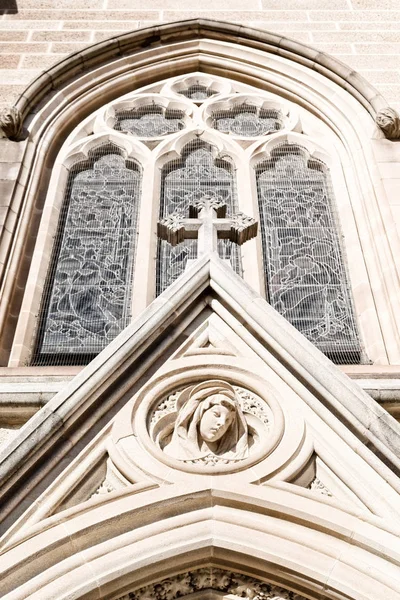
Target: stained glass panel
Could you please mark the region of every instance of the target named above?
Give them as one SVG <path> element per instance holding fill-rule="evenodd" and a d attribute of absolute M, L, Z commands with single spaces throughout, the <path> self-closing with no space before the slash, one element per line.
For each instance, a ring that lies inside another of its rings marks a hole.
<path fill-rule="evenodd" d="M 135 163 L 126 161 L 109 146 L 94 151 L 84 169 L 75 169 L 70 177 L 55 243 L 51 267 L 46 283 L 41 312 L 37 347 L 33 362 L 37 364 L 61 363 L 82 364 L 99 352 L 126 327 L 130 319 L 130 304 L 141 177 L 138 167 Z"/>
<path fill-rule="evenodd" d="M 250 105 L 243 104 L 224 111 L 216 111 L 212 113 L 212 127 L 224 133 L 239 136 L 252 137 L 264 135 L 272 132 L 277 131 L 283 127 L 283 121 L 281 111 L 274 109 L 263 109 Z"/>
<path fill-rule="evenodd" d="M 306 150 L 292 144 L 285 144 L 275 149 L 270 160 L 257 167 L 257 182 L 267 293 L 270 304 L 322 351 L 337 363 L 360 363 L 361 349 L 354 313 L 349 283 L 339 239 L 337 221 L 334 211 L 334 197 L 329 173 L 322 161 L 310 160 Z"/>
<path fill-rule="evenodd" d="M 172 161 L 165 166 L 162 175 L 162 197 L 160 211 L 161 218 L 176 212 L 188 217 L 190 203 L 196 199 L 200 199 L 205 193 L 223 200 L 227 205 L 227 215 L 237 210 L 237 197 L 234 176 L 233 165 L 226 160 L 214 160 L 211 147 L 198 140 L 186 148 L 183 159 Z M 197 257 L 197 240 L 187 240 L 174 247 L 164 241 L 159 242 L 157 269 L 157 294 L 161 293 L 183 273 L 188 259 L 193 259 Z M 241 275 L 241 266 L 240 251 L 236 245 L 227 240 L 219 240 L 219 257 L 230 261 L 233 268 Z"/>
<path fill-rule="evenodd" d="M 182 130 L 185 126 L 184 115 L 183 111 L 177 110 L 165 110 L 162 106 L 150 105 L 131 110 L 117 111 L 114 129 L 140 137 L 158 137 L 173 133 Z"/>
<path fill-rule="evenodd" d="M 210 97 L 218 93 L 217 91 L 213 89 L 199 83 L 197 83 L 192 85 L 185 89 L 179 91 L 178 93 L 194 101 L 201 101 L 206 100 Z"/>

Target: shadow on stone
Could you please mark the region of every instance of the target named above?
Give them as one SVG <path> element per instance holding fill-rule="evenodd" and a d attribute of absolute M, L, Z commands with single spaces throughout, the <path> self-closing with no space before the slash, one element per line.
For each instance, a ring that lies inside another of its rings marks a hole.
<path fill-rule="evenodd" d="M 0 0 L 0 15 L 7 14 L 16 14 L 18 13 L 17 0 Z"/>

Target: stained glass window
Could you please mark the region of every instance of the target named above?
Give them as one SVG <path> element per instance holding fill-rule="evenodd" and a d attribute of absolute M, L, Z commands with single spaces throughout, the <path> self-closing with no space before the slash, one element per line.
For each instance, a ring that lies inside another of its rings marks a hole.
<path fill-rule="evenodd" d="M 150 105 L 131 110 L 121 110 L 116 112 L 116 122 L 114 128 L 125 133 L 129 133 L 139 137 L 157 137 L 162 136 L 182 130 L 185 126 L 184 115 L 183 111 L 170 109 L 165 110 L 163 107 L 155 105 Z"/>
<path fill-rule="evenodd" d="M 185 147 L 182 159 L 171 161 L 164 167 L 162 175 L 162 196 L 160 210 L 161 219 L 177 211 L 188 218 L 190 205 L 193 200 L 201 198 L 205 193 L 224 201 L 227 206 L 227 214 L 231 214 L 237 211 L 237 198 L 233 164 L 228 158 L 222 159 L 214 159 L 211 146 L 197 140 Z M 157 269 L 157 294 L 162 292 L 183 273 L 188 259 L 193 259 L 197 257 L 197 240 L 186 240 L 174 248 L 164 241 L 159 242 Z M 238 247 L 227 240 L 218 240 L 219 256 L 224 259 L 229 260 L 235 271 L 241 274 L 241 261 Z"/>
<path fill-rule="evenodd" d="M 178 93 L 194 101 L 201 101 L 206 100 L 210 97 L 218 93 L 217 91 L 211 88 L 199 83 L 194 83 L 196 84 L 191 85 L 187 88 L 179 91 Z"/>
<path fill-rule="evenodd" d="M 126 327 L 130 319 L 130 303 L 135 252 L 141 177 L 138 165 L 132 161 L 125 161 L 115 146 L 107 145 L 94 151 L 87 162 L 76 166 L 70 175 L 55 242 L 50 270 L 48 274 L 42 302 L 37 343 L 33 364 L 84 364 L 99 352 Z"/>
<path fill-rule="evenodd" d="M 261 224 L 267 295 L 270 304 L 322 351 L 335 362 L 341 364 L 360 362 L 361 355 L 360 342 L 354 314 L 349 283 L 340 242 L 332 186 L 328 169 L 321 161 L 310 158 L 305 149 L 293 144 L 283 144 L 273 151 L 270 159 L 258 165 L 256 171 L 259 208 Z"/>
<path fill-rule="evenodd" d="M 228 110 L 212 112 L 212 127 L 224 133 L 239 136 L 253 137 L 263 135 L 277 131 L 283 127 L 283 121 L 281 112 L 276 109 L 264 109 L 252 105 L 242 104 Z"/>

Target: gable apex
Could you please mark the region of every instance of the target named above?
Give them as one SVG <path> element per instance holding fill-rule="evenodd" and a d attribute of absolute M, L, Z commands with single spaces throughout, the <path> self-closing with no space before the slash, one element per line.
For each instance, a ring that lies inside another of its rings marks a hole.
<path fill-rule="evenodd" d="M 185 329 L 201 315 L 205 318 L 215 315 L 223 322 L 263 361 L 279 375 L 286 377 L 289 372 L 292 384 L 297 389 L 306 389 L 314 410 L 322 406 L 340 419 L 358 440 L 356 451 L 397 490 L 399 485 L 395 475 L 400 459 L 394 452 L 400 438 L 398 425 L 393 418 L 334 365 L 215 255 L 211 254 L 199 259 L 169 288 L 162 294 L 100 354 L 24 426 L 16 436 L 3 450 L 0 465 L 3 520 L 7 526 L 15 517 L 11 494 L 23 508 L 28 480 L 31 493 L 38 483 L 34 474 L 36 464 L 41 463 L 40 478 L 47 474 L 52 480 L 57 472 L 48 456 L 53 452 L 61 462 L 98 430 L 101 423 L 107 422 L 124 403 L 127 396 L 133 394 L 154 369 L 161 357 L 171 356 L 186 337 Z M 230 349 L 222 354 L 233 354 Z"/>

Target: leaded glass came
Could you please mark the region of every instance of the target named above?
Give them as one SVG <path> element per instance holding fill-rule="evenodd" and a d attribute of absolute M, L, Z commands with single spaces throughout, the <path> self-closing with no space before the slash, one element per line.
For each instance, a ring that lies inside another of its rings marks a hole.
<path fill-rule="evenodd" d="M 265 135 L 282 129 L 283 125 L 283 121 L 281 111 L 274 109 L 264 109 L 250 105 L 243 104 L 224 111 L 216 111 L 212 113 L 212 127 L 223 133 L 239 136 L 248 137 L 253 137 Z"/>
<path fill-rule="evenodd" d="M 178 93 L 188 98 L 193 101 L 201 101 L 206 100 L 210 97 L 218 93 L 217 91 L 211 88 L 206 86 L 198 83 L 192 85 L 185 89 L 179 91 Z"/>
<path fill-rule="evenodd" d="M 140 137 L 158 137 L 177 132 L 181 130 L 185 127 L 184 112 L 180 110 L 175 110 L 171 109 L 167 110 L 160 106 L 154 105 L 150 105 L 131 110 L 121 110 L 116 112 L 116 121 L 114 129 Z"/>
<path fill-rule="evenodd" d="M 127 161 L 117 153 L 115 147 L 109 146 L 96 150 L 84 166 L 79 165 L 71 173 L 54 247 L 51 267 L 48 275 L 39 318 L 38 339 L 33 364 L 61 363 L 66 364 L 83 364 L 98 353 L 128 325 L 130 318 L 130 303 L 135 252 L 141 177 L 138 166 L 132 161 Z"/>
<path fill-rule="evenodd" d="M 207 194 L 226 202 L 228 215 L 237 211 L 237 198 L 233 165 L 226 159 L 214 159 L 211 146 L 200 141 L 196 141 L 185 148 L 183 159 L 171 161 L 164 167 L 162 175 L 162 196 L 160 210 L 160 217 L 162 218 L 176 212 L 188 217 L 191 203 Z M 183 273 L 188 259 L 195 259 L 197 255 L 197 240 L 187 240 L 175 247 L 164 241 L 159 242 L 157 266 L 157 294 L 161 293 Z M 218 240 L 219 257 L 229 260 L 235 271 L 241 274 L 241 265 L 240 252 L 237 246 L 228 240 Z"/>
<path fill-rule="evenodd" d="M 333 361 L 340 364 L 360 362 L 361 353 L 360 344 L 352 303 L 349 283 L 339 239 L 332 187 L 328 170 L 321 161 L 310 159 L 306 150 L 293 144 L 284 144 L 274 150 L 270 159 L 257 167 L 257 184 L 266 280 L 267 296 L 271 305 Z"/>

